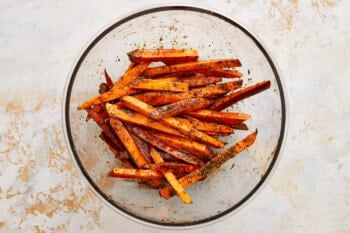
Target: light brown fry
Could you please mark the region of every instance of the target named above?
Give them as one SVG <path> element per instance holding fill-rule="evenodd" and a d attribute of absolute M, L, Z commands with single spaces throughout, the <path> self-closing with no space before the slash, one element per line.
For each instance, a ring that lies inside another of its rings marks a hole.
<path fill-rule="evenodd" d="M 256 131 L 241 140 L 231 147 L 221 152 L 216 156 L 208 162 L 207 162 L 205 166 L 192 172 L 185 176 L 179 179 L 178 181 L 181 186 L 185 188 L 198 181 L 205 178 L 209 173 L 211 173 L 220 167 L 226 162 L 240 153 L 244 150 L 251 146 L 255 141 L 257 135 L 257 131 Z M 171 197 L 175 194 L 171 187 L 168 186 L 160 190 L 160 195 L 167 199 Z"/>
<path fill-rule="evenodd" d="M 185 63 L 159 67 L 148 68 L 144 73 L 145 76 L 154 76 L 171 73 L 184 71 L 188 72 L 197 70 L 202 69 L 218 68 L 222 68 L 227 67 L 225 68 L 238 67 L 242 65 L 238 59 L 219 59 L 221 60 L 216 60 L 198 61 Z"/>

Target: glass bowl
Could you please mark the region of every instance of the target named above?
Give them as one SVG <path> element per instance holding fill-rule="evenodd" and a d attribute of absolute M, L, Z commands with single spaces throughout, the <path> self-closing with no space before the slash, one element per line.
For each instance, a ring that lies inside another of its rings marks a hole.
<path fill-rule="evenodd" d="M 234 213 L 243 206 L 263 187 L 275 166 L 281 151 L 286 129 L 286 101 L 280 74 L 271 56 L 259 40 L 243 26 L 232 19 L 210 10 L 191 6 L 177 5 L 175 6 L 164 6 L 145 9 L 129 15 L 117 21 L 99 33 L 85 49 L 74 66 L 66 86 L 64 97 L 64 109 L 63 118 L 66 141 L 76 164 L 95 192 L 103 201 L 117 212 L 138 222 L 154 226 L 173 227 L 203 226 Z M 250 131 L 236 130 L 233 135 L 223 138 L 230 146 L 258 128 L 258 136 L 254 145 L 223 165 L 220 169 L 206 179 L 186 188 L 194 203 L 186 206 L 177 196 L 167 201 L 159 196 L 158 190 L 150 189 L 129 180 L 109 177 L 108 173 L 116 166 L 120 165 L 108 148 L 99 138 L 100 129 L 93 121 L 85 122 L 86 112 L 76 110 L 79 104 L 97 94 L 99 84 L 104 80 L 103 69 L 105 68 L 115 80 L 122 75 L 129 63 L 126 53 L 139 47 L 156 48 L 193 48 L 199 50 L 200 59 L 231 58 L 239 58 L 243 65 L 238 69 L 243 73 L 244 86 L 267 79 L 271 80 L 271 89 L 244 100 L 229 108 L 228 111 L 238 111 L 250 114 L 252 118 L 246 122 Z"/>

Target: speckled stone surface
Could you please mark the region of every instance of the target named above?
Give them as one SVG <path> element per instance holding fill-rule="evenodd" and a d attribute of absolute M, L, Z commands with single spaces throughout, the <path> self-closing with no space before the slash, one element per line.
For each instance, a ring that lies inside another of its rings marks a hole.
<path fill-rule="evenodd" d="M 95 196 L 72 162 L 64 140 L 61 118 L 61 105 L 65 82 L 77 56 L 97 32 L 117 18 L 137 8 L 163 2 L 159 0 L 147 1 L 69 1 L 0 1 L 0 213 L 0 232 L 160 232 L 164 231 L 139 225 L 115 213 Z M 289 130 L 283 156 L 275 173 L 260 194 L 241 211 L 219 223 L 195 230 L 185 230 L 190 232 L 350 232 L 350 78 L 350 2 L 346 0 L 281 0 L 269 1 L 240 0 L 236 1 L 189 1 L 188 3 L 213 8 L 239 20 L 263 40 L 278 62 L 286 83 L 289 107 Z"/>

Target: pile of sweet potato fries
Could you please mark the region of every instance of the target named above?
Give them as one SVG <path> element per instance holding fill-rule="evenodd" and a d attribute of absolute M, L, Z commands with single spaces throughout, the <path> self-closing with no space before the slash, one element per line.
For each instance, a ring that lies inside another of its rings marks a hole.
<path fill-rule="evenodd" d="M 251 117 L 245 113 L 223 111 L 228 107 L 245 98 L 249 97 L 269 88 L 271 83 L 268 79 L 246 87 L 242 87 L 242 75 L 236 68 L 242 66 L 239 59 L 224 59 L 199 61 L 198 50 L 182 49 L 137 49 L 127 54 L 131 63 L 123 75 L 115 83 L 105 70 L 105 76 L 106 82 L 101 84 L 98 95 L 81 104 L 78 109 L 88 111 L 87 119 L 93 119 L 102 130 L 100 138 L 107 143 L 110 149 L 119 160 L 123 163 L 125 167 L 115 167 L 111 173 L 112 176 L 140 180 L 152 187 L 160 189 L 160 195 L 167 199 L 176 194 L 185 203 L 193 203 L 185 188 L 198 181 L 203 179 L 226 162 L 253 144 L 257 134 L 257 130 L 227 149 L 215 154 L 211 148 L 222 148 L 226 144 L 217 137 L 231 135 L 236 130 L 248 130 L 247 125 L 243 122 Z M 161 66 L 154 66 L 152 62 L 163 62 Z"/>

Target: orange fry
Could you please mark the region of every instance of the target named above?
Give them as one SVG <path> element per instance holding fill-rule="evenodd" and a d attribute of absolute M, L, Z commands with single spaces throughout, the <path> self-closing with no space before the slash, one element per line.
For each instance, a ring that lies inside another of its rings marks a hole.
<path fill-rule="evenodd" d="M 189 89 L 189 85 L 188 83 L 180 82 L 175 82 L 170 80 L 162 79 L 142 79 L 138 81 L 131 84 L 130 87 L 133 89 L 141 90 L 160 91 L 183 92 L 187 92 Z"/>
<path fill-rule="evenodd" d="M 222 78 L 220 77 L 216 77 L 201 75 L 196 75 L 192 76 L 188 76 L 180 78 L 178 78 L 178 81 L 188 83 L 189 85 L 189 87 L 199 87 L 208 85 L 217 83 L 222 81 Z"/>
<path fill-rule="evenodd" d="M 123 155 L 127 153 L 122 153 L 118 151 L 118 149 L 108 136 L 102 131 L 100 135 L 99 136 L 109 147 L 109 148 L 111 151 L 115 156 L 115 158 L 119 159 L 123 164 L 126 168 L 134 168 L 134 167 L 131 162 L 130 160 L 129 162 L 129 157 L 123 156 Z M 124 150 L 123 152 L 125 152 Z"/>
<path fill-rule="evenodd" d="M 157 132 L 153 132 L 152 134 L 158 138 L 166 144 L 174 148 L 177 148 L 181 150 L 187 151 L 192 154 L 196 155 L 205 160 L 209 159 L 213 156 L 212 152 L 209 148 L 209 147 L 201 143 L 199 143 L 195 141 L 184 138 L 179 137 Z"/>
<path fill-rule="evenodd" d="M 161 121 L 170 126 L 177 129 L 178 130 L 184 134 L 195 140 L 216 148 L 220 148 L 224 147 L 224 143 L 217 139 L 210 136 L 206 134 L 201 131 L 199 131 L 189 125 L 185 125 L 180 122 L 177 118 L 173 117 L 165 117 L 167 118 L 162 118 Z"/>
<path fill-rule="evenodd" d="M 181 174 L 185 173 L 189 173 L 199 168 L 199 167 L 195 165 L 182 163 L 176 162 L 160 162 L 162 163 L 157 163 L 149 164 L 145 165 L 145 168 L 153 170 L 160 172 L 167 172 L 169 171 L 175 173 L 181 173 Z"/>
<path fill-rule="evenodd" d="M 110 123 L 115 132 L 121 141 L 133 160 L 139 169 L 140 168 L 141 168 L 147 164 L 148 164 L 147 160 L 144 158 L 140 151 L 135 142 L 121 121 L 116 118 L 111 117 L 110 119 Z"/>
<path fill-rule="evenodd" d="M 197 50 L 187 49 L 137 49 L 132 51 L 127 54 L 130 60 L 131 61 L 136 63 L 143 62 L 154 62 L 158 61 L 165 62 L 185 62 L 196 61 L 198 58 L 198 52 Z"/>
<path fill-rule="evenodd" d="M 193 96 L 198 97 L 203 97 L 214 96 L 228 93 L 229 92 L 237 89 L 241 87 L 243 82 L 242 80 L 238 80 L 236 81 L 228 82 L 219 84 L 212 86 L 205 87 L 192 89 L 189 93 L 193 93 Z"/>
<path fill-rule="evenodd" d="M 269 88 L 271 84 L 269 80 L 265 80 L 257 83 L 253 85 L 246 87 L 234 92 L 231 94 L 227 96 L 225 96 L 215 101 L 211 107 L 210 106 L 210 110 L 221 111 L 239 101 L 243 99 L 251 96 L 261 92 Z"/>
<path fill-rule="evenodd" d="M 172 172 L 166 171 L 164 172 L 162 172 L 162 173 L 173 189 L 182 201 L 187 204 L 191 204 L 192 202 L 191 198 L 190 197 L 186 192 L 184 188 L 179 184 L 175 176 Z M 156 163 L 160 163 L 164 162 L 163 159 L 157 151 L 153 148 L 151 148 L 151 152 L 150 153 L 152 157 L 152 158 L 155 162 Z"/>
<path fill-rule="evenodd" d="M 145 169 L 125 168 L 120 168 L 116 167 L 113 169 L 113 173 L 112 171 L 111 176 L 116 177 L 122 178 L 141 179 L 149 180 L 149 179 L 153 180 L 154 179 L 158 179 L 163 177 L 162 173 L 149 169 Z"/>
<path fill-rule="evenodd" d="M 143 156 L 147 161 L 149 163 L 153 162 L 152 161 L 150 153 L 150 149 L 149 145 L 136 135 L 132 132 L 132 126 L 129 124 L 124 122 L 124 124 L 126 128 L 132 137 L 140 151 Z"/>
<path fill-rule="evenodd" d="M 224 83 L 215 85 L 216 86 L 211 86 L 193 89 L 188 92 L 181 93 L 163 92 L 150 92 L 139 94 L 134 95 L 134 97 L 146 103 L 154 106 L 168 104 L 173 103 L 178 101 L 196 97 L 201 98 L 203 97 L 208 98 L 225 94 L 242 86 L 242 79 L 237 81 Z"/>
<path fill-rule="evenodd" d="M 176 129 L 182 133 L 192 138 L 193 139 L 206 144 L 217 148 L 221 148 L 224 147 L 224 143 L 200 131 L 199 131 L 188 125 L 184 125 L 174 117 L 164 117 L 166 118 L 161 118 L 160 121 L 161 122 L 167 125 Z M 136 111 L 138 111 L 139 110 L 141 114 L 145 114 L 146 116 L 150 116 L 150 114 L 156 109 L 151 106 L 141 101 L 134 97 L 130 96 L 126 98 L 123 98 L 125 105 L 130 107 Z M 143 106 L 141 111 L 141 106 Z"/>
<path fill-rule="evenodd" d="M 188 72 L 197 70 L 202 69 L 218 68 L 222 68 L 227 67 L 225 68 L 238 67 L 242 65 L 238 59 L 219 59 L 221 60 L 216 60 L 198 61 L 179 64 L 172 65 L 168 66 L 155 67 L 146 69 L 144 73 L 145 76 L 154 76 L 171 73 L 184 71 Z"/>
<path fill-rule="evenodd" d="M 146 117 L 145 116 L 138 113 L 132 112 L 130 110 L 118 108 L 117 106 L 107 103 L 106 106 L 108 112 L 111 117 L 114 117 L 126 122 L 133 124 L 134 124 L 159 131 L 170 134 L 179 136 L 183 136 L 181 133 L 174 129 L 168 127 L 158 122 Z"/>
<path fill-rule="evenodd" d="M 123 147 L 120 141 L 116 136 L 113 131 L 105 120 L 104 117 L 104 112 L 107 110 L 102 110 L 103 112 L 98 113 L 99 106 L 97 106 L 92 109 L 88 109 L 88 114 L 97 124 L 102 130 L 110 139 L 119 149 L 123 148 Z"/>
<path fill-rule="evenodd" d="M 226 134 L 230 134 L 233 133 L 233 129 L 231 127 L 224 125 L 216 123 L 210 122 L 205 122 L 198 120 L 198 119 L 187 116 L 185 116 L 185 119 L 179 118 L 177 119 L 183 122 L 183 124 L 189 124 L 194 128 L 201 131 L 210 132 L 214 132 Z"/>
<path fill-rule="evenodd" d="M 221 152 L 216 156 L 208 162 L 207 162 L 205 166 L 192 172 L 185 176 L 179 179 L 178 181 L 181 186 L 185 188 L 198 181 L 205 178 L 209 173 L 211 173 L 220 167 L 226 162 L 240 153 L 244 150 L 251 146 L 255 141 L 257 134 L 257 130 L 255 132 L 249 135 L 235 144 L 231 147 Z M 171 197 L 175 194 L 171 187 L 168 186 L 160 190 L 160 195 L 167 199 Z"/>
<path fill-rule="evenodd" d="M 135 126 L 132 128 L 132 132 L 140 137 L 140 138 L 161 150 L 166 152 L 175 157 L 188 163 L 196 165 L 201 165 L 204 163 L 194 155 L 184 153 L 165 144 L 151 134 L 141 128 Z"/>
<path fill-rule="evenodd" d="M 162 106 L 151 112 L 150 117 L 155 120 L 159 119 L 163 117 L 172 116 L 178 115 L 185 112 L 191 112 L 197 110 L 202 109 L 208 106 L 212 103 L 210 100 L 203 98 L 192 98 L 190 99 L 182 100 L 174 103 Z"/>
<path fill-rule="evenodd" d="M 195 112 L 187 113 L 187 115 L 205 121 L 209 122 L 213 122 L 226 125 L 229 125 L 242 122 L 249 119 L 250 115 L 242 113 L 230 112 L 218 112 L 210 110 L 199 110 Z"/>
<path fill-rule="evenodd" d="M 229 136 L 230 134 L 231 133 L 217 132 L 209 131 L 205 131 L 205 133 L 211 136 Z"/>
<path fill-rule="evenodd" d="M 134 65 L 132 62 L 131 64 L 126 71 L 122 77 L 113 85 L 113 89 L 118 89 L 123 87 L 128 86 L 137 79 L 137 77 L 141 75 L 146 69 L 149 65 L 149 63 L 145 63 Z"/>
<path fill-rule="evenodd" d="M 217 68 L 219 69 L 209 69 L 197 70 L 197 72 L 208 76 L 222 77 L 229 78 L 239 78 L 243 76 L 243 74 L 238 71 L 234 70 L 224 69 Z"/>
<path fill-rule="evenodd" d="M 108 89 L 111 89 L 113 86 L 113 82 L 110 76 L 106 70 L 105 68 L 104 70 L 104 74 L 107 86 L 108 86 Z"/>
<path fill-rule="evenodd" d="M 248 126 L 244 123 L 238 123 L 230 125 L 231 128 L 239 130 L 248 130 Z"/>
<path fill-rule="evenodd" d="M 94 97 L 86 101 L 80 105 L 78 106 L 78 110 L 86 109 L 90 107 L 116 99 L 126 95 L 136 93 L 136 91 L 131 89 L 128 85 L 144 72 L 148 65 L 148 63 L 144 63 L 131 68 L 127 70 L 123 76 L 116 82 L 110 90 L 100 95 Z"/>

